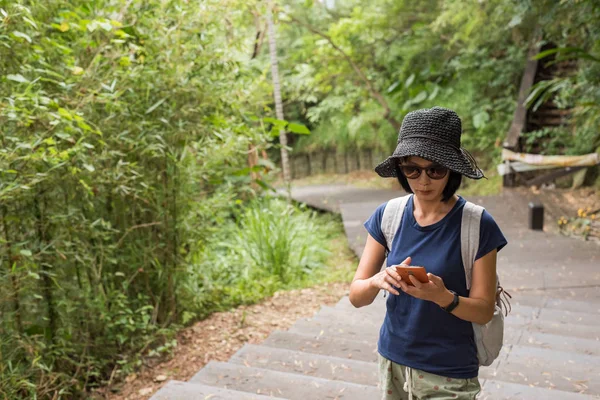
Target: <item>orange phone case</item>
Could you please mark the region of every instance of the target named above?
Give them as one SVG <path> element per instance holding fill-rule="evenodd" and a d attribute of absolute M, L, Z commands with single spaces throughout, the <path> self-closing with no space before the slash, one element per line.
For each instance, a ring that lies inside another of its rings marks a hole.
<path fill-rule="evenodd" d="M 417 280 L 423 283 L 427 283 L 429 280 L 425 267 L 413 266 L 409 266 L 407 267 L 398 265 L 394 267 L 396 267 L 396 271 L 401 277 L 403 282 L 411 286 L 414 286 L 410 279 L 409 280 L 409 275 L 413 275 Z"/>

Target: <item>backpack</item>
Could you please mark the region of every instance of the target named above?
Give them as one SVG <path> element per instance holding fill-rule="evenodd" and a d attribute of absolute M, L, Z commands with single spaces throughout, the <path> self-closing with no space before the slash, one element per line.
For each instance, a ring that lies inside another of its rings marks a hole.
<path fill-rule="evenodd" d="M 490 366 L 498 356 L 503 344 L 504 318 L 510 311 L 509 294 L 500 286 L 499 279 L 497 274 L 497 286 L 495 310 L 491 321 L 484 325 L 473 323 L 474 337 L 477 349 L 478 360 L 481 366 Z M 463 210 L 461 229 L 461 252 L 465 273 L 467 290 L 471 288 L 472 269 L 479 246 L 479 235 L 481 218 L 484 208 L 467 201 Z M 382 231 L 386 239 L 388 251 L 390 251 L 394 237 L 400 226 L 405 207 L 412 194 L 390 200 L 385 207 L 381 224 Z"/>

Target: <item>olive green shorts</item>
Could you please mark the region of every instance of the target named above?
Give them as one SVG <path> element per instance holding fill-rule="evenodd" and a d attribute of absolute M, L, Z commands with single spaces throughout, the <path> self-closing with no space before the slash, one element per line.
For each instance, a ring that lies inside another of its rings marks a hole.
<path fill-rule="evenodd" d="M 412 400 L 423 400 L 430 399 L 443 400 L 447 399 L 470 400 L 475 399 L 481 390 L 481 386 L 477 377 L 468 379 L 463 379 L 449 378 L 415 369 L 410 368 L 397 364 L 378 354 L 379 362 L 379 386 L 382 391 L 382 400 L 409 400 L 409 391 L 412 396 Z"/>

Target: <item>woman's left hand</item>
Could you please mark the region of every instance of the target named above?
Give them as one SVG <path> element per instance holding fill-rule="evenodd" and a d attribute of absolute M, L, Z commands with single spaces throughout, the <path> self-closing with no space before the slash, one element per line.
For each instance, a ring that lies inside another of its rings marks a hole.
<path fill-rule="evenodd" d="M 413 276 L 408 276 L 414 286 L 410 286 L 406 282 L 402 281 L 399 282 L 402 291 L 414 297 L 425 300 L 431 301 L 441 306 L 447 306 L 452 301 L 453 295 L 447 289 L 441 277 L 428 273 L 429 282 L 425 283 L 422 283 Z"/>

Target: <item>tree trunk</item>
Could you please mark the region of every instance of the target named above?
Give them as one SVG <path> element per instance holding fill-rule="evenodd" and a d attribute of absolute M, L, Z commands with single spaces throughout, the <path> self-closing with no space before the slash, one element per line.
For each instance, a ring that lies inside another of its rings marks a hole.
<path fill-rule="evenodd" d="M 43 287 L 43 295 L 46 302 L 49 327 L 49 338 L 51 343 L 54 343 L 57 325 L 57 315 L 54 304 L 52 280 L 50 276 L 51 272 L 49 266 L 49 264 L 41 260 L 40 264 Z M 44 195 L 42 193 L 38 193 L 34 198 L 35 213 L 37 220 L 36 226 L 40 249 L 44 248 L 48 241 L 46 233 L 45 218 L 44 211 L 40 202 L 40 197 Z"/>
<path fill-rule="evenodd" d="M 7 275 L 10 275 L 13 293 L 12 294 L 13 307 L 15 322 L 19 335 L 23 334 L 23 329 L 21 313 L 21 309 L 19 295 L 19 284 L 17 276 L 11 271 L 12 267 L 13 259 L 10 236 L 8 230 L 8 226 L 6 222 L 7 212 L 6 207 L 2 206 L 2 221 L 7 250 L 7 266 L 8 270 Z"/>
<path fill-rule="evenodd" d="M 276 43 L 275 33 L 272 14 L 273 14 L 273 0 L 269 0 L 268 6 L 267 19 L 269 35 L 269 44 L 271 63 L 272 75 L 274 90 L 274 94 L 276 110 L 276 117 L 280 120 L 284 120 L 281 95 L 278 69 Z M 289 186 L 290 180 L 290 173 L 289 158 L 287 150 L 287 139 L 285 130 L 281 129 L 279 133 L 281 148 L 281 157 L 284 182 Z"/>

